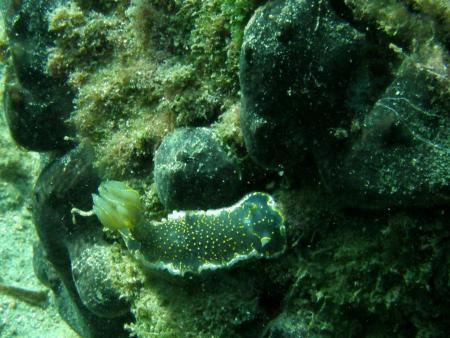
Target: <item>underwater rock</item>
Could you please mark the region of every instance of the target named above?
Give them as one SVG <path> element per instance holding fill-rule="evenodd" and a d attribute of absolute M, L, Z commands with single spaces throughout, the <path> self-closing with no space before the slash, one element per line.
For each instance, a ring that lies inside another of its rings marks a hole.
<path fill-rule="evenodd" d="M 47 256 L 45 251 L 41 244 L 37 241 L 37 242 L 33 243 L 33 270 L 35 275 L 39 280 L 44 285 L 51 289 L 55 289 L 60 282 L 60 280 L 56 271 L 52 264 L 49 261 L 46 256 Z"/>
<path fill-rule="evenodd" d="M 435 71 L 417 63 L 407 60 L 399 67 L 396 77 L 374 104 L 371 110 L 362 117 L 361 121 L 353 123 L 361 126 L 358 134 L 344 147 L 338 148 L 333 152 L 326 148 L 318 149 L 315 154 L 320 172 L 325 185 L 335 193 L 344 197 L 344 203 L 371 208 L 379 208 L 395 205 L 416 205 L 429 206 L 435 204 L 447 204 L 450 197 L 450 121 L 448 114 L 450 107 L 450 80 L 440 75 Z"/>
<path fill-rule="evenodd" d="M 214 132 L 207 128 L 180 128 L 165 137 L 156 152 L 154 158 L 154 177 L 159 198 L 167 209 L 190 209 L 213 208 L 226 205 L 234 201 L 241 195 L 240 172 L 238 166 L 222 147 L 216 138 Z"/>
<path fill-rule="evenodd" d="M 41 282 L 52 290 L 54 296 L 55 304 L 59 313 L 63 320 L 67 322 L 73 330 L 77 332 L 81 337 L 98 338 L 106 337 L 105 335 L 117 337 L 128 337 L 123 328 L 124 318 L 106 319 L 100 318 L 92 313 L 82 302 L 75 287 L 62 275 L 61 270 L 57 271 L 52 263 L 48 260 L 46 252 L 40 243 L 35 243 L 33 250 L 33 267 L 36 275 Z"/>
<path fill-rule="evenodd" d="M 71 268 L 75 248 L 83 246 L 92 246 L 100 241 L 102 237 L 102 231 L 87 219 L 79 219 L 77 224 L 73 224 L 70 215 L 70 211 L 73 205 L 85 206 L 91 202 L 85 197 L 95 190 L 98 182 L 97 176 L 92 166 L 92 152 L 90 148 L 79 146 L 63 156 L 52 161 L 43 169 L 34 188 L 33 205 L 32 213 L 37 233 L 40 240 L 40 250 L 35 250 L 34 269 L 43 281 L 47 283 L 54 293 L 59 313 L 64 320 L 79 334 L 84 337 L 125 336 L 123 325 L 124 321 L 129 320 L 127 315 L 112 319 L 99 317 L 83 303 L 77 290 Z M 93 281 L 104 275 L 104 271 L 95 271 L 91 277 Z"/>
<path fill-rule="evenodd" d="M 109 259 L 111 247 L 105 245 L 93 244 L 86 246 L 82 244 L 76 246 L 76 249 L 72 250 L 71 255 L 72 273 L 75 285 L 79 295 L 83 303 L 88 309 L 99 317 L 108 318 L 112 318 L 119 317 L 129 312 L 129 305 L 125 300 L 120 298 L 118 292 L 113 286 L 108 274 L 110 261 Z"/>
<path fill-rule="evenodd" d="M 327 132 L 327 128 L 346 114 L 343 107 L 349 86 L 365 53 L 365 36 L 342 19 L 335 13 L 329 1 L 298 1 L 286 0 L 270 2 L 255 13 L 245 29 L 240 61 L 240 81 L 242 93 L 241 126 L 247 151 L 254 161 L 266 168 L 277 169 L 295 167 L 304 157 L 307 151 L 320 135 Z"/>
<path fill-rule="evenodd" d="M 177 280 L 162 278 L 149 278 L 150 282 L 145 285 L 135 299 L 134 307 L 135 321 L 129 325 L 131 336 L 146 338 L 155 337 L 179 337 L 185 338 L 206 337 L 229 338 L 259 337 L 260 323 L 267 318 L 261 307 L 261 300 L 259 284 L 264 278 L 263 274 L 253 274 L 246 272 L 232 274 L 220 272 L 199 278 Z"/>
<path fill-rule="evenodd" d="M 268 324 L 260 338 L 298 338 L 309 337 L 311 336 L 307 328 L 307 324 L 303 323 L 301 319 L 297 315 L 287 312 L 283 312 Z M 314 337 L 320 337 L 319 335 Z"/>
<path fill-rule="evenodd" d="M 0 181 L 0 210 L 10 210 L 18 208 L 23 202 L 23 196 L 21 190 L 13 184 L 6 182 Z"/>
<path fill-rule="evenodd" d="M 450 245 L 445 248 L 439 251 L 437 259 L 434 260 L 433 264 L 433 268 L 434 272 L 432 281 L 433 289 L 438 297 L 442 299 L 450 299 Z"/>
<path fill-rule="evenodd" d="M 124 332 L 123 327 L 124 319 L 117 318 L 111 319 L 100 318 L 87 309 L 81 301 L 75 289 L 69 286 L 58 277 L 58 274 L 52 276 L 54 272 L 52 268 L 50 271 L 46 270 L 52 266 L 45 260 L 45 256 L 41 256 L 40 258 L 35 260 L 35 272 L 38 268 L 41 274 L 52 275 L 51 283 L 49 286 L 54 294 L 55 304 L 62 319 L 68 323 L 72 329 L 82 337 L 92 338 L 117 337 L 124 338 L 129 336 Z M 41 280 L 44 284 L 46 282 Z"/>
<path fill-rule="evenodd" d="M 69 234 L 73 232 L 75 226 L 70 218 L 70 212 L 72 205 L 86 206 L 90 202 L 84 197 L 96 189 L 98 182 L 97 175 L 92 166 L 93 155 L 90 148 L 80 146 L 68 152 L 66 155 L 50 162 L 42 171 L 36 183 L 33 194 L 33 205 L 32 209 L 33 219 L 39 238 L 48 255 L 49 260 L 55 265 L 57 269 L 67 269 L 70 265 L 70 261 L 65 243 L 69 238 Z"/>
<path fill-rule="evenodd" d="M 72 133 L 66 121 L 73 108 L 72 101 L 74 94 L 65 83 L 65 79 L 58 79 L 50 77 L 46 69 L 48 49 L 52 46 L 53 36 L 48 30 L 48 11 L 60 4 L 61 1 L 43 0 L 26 0 L 22 1 L 9 1 L 5 17 L 5 26 L 10 45 L 11 61 L 7 69 L 4 96 L 4 106 L 6 119 L 12 136 L 16 142 L 27 149 L 37 151 L 66 150 L 74 145 L 74 141 L 70 141 Z"/>
<path fill-rule="evenodd" d="M 426 206 L 447 202 L 449 198 L 450 177 L 448 168 L 450 164 L 449 121 L 446 114 L 450 109 L 450 85 L 444 52 L 433 51 L 427 62 L 414 61 L 417 56 L 406 58 L 393 53 L 386 37 L 365 36 L 344 19 L 345 15 L 337 14 L 336 4 L 330 1 L 291 1 L 270 2 L 256 13 L 247 26 L 242 47 L 240 77 L 242 89 L 241 125 L 247 149 L 251 157 L 265 168 L 286 170 L 288 176 L 297 177 L 301 169 L 300 163 L 306 155 L 312 155 L 325 186 L 334 193 L 341 196 L 344 204 L 367 208 L 382 208 L 393 205 L 421 205 Z"/>

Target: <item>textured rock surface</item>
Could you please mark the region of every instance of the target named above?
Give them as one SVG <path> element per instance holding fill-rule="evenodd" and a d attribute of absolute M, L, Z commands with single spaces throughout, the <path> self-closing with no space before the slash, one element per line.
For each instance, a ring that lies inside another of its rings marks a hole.
<path fill-rule="evenodd" d="M 291 176 L 299 175 L 305 155 L 312 155 L 320 171 L 323 182 L 332 192 L 341 195 L 343 203 L 366 208 L 384 208 L 391 205 L 423 205 L 442 204 L 449 200 L 450 177 L 447 169 L 450 163 L 449 120 L 446 115 L 450 108 L 450 85 L 446 68 L 447 56 L 436 47 L 436 52 L 430 52 L 429 60 L 422 63 L 407 59 L 403 62 L 388 49 L 388 42 L 374 39 L 370 34 L 364 35 L 343 19 L 331 1 L 282 1 L 269 4 L 255 14 L 246 29 L 241 58 L 242 111 L 241 124 L 248 152 L 260 165 L 273 169 L 287 168 Z"/>
<path fill-rule="evenodd" d="M 299 316 L 293 315 L 284 312 L 269 323 L 266 328 L 263 334 L 262 333 L 262 338 L 301 338 L 309 336 L 307 326 L 302 322 L 302 318 L 299 318 Z"/>
<path fill-rule="evenodd" d="M 407 61 L 398 69 L 397 76 L 389 85 L 370 110 L 360 121 L 353 123 L 359 125 L 360 129 L 353 139 L 349 140 L 338 151 L 332 152 L 327 148 L 318 149 L 316 153 L 317 162 L 325 184 L 335 192 L 342 195 L 350 204 L 365 207 L 384 207 L 392 205 L 421 205 L 426 206 L 447 203 L 450 198 L 450 121 L 448 114 L 450 110 L 450 80 L 423 65 Z"/>
<path fill-rule="evenodd" d="M 86 244 L 84 243 L 77 243 L 77 245 L 71 247 L 71 256 L 72 274 L 77 291 L 83 303 L 88 309 L 99 317 L 110 318 L 119 317 L 129 312 L 129 304 L 124 300 L 119 298 L 118 291 L 112 285 L 109 277 L 110 261 L 110 247 L 106 245 L 101 245 L 93 243 Z"/>
<path fill-rule="evenodd" d="M 365 41 L 363 35 L 337 15 L 327 1 L 275 1 L 268 4 L 255 13 L 246 28 L 240 62 L 240 79 L 242 95 L 241 125 L 247 150 L 252 158 L 260 165 L 274 169 L 294 167 L 303 159 L 306 152 L 334 123 L 343 119 L 347 113 L 343 109 L 348 89 L 365 52 Z"/>
<path fill-rule="evenodd" d="M 180 128 L 165 137 L 155 154 L 154 163 L 155 163 L 154 176 L 158 194 L 161 201 L 167 209 L 197 209 L 202 208 L 207 209 L 224 206 L 233 203 L 241 196 L 239 168 L 232 158 L 225 152 L 216 138 L 214 132 L 207 128 Z"/>
<path fill-rule="evenodd" d="M 16 142 L 28 149 L 38 151 L 58 150 L 70 148 L 74 143 L 67 138 L 71 133 L 65 121 L 72 110 L 72 100 L 74 95 L 66 84 L 65 79 L 49 77 L 46 67 L 48 48 L 52 46 L 54 36 L 48 32 L 48 20 L 47 11 L 59 5 L 61 1 L 47 0 L 28 0 L 24 1 L 9 1 L 5 18 L 7 34 L 10 40 L 11 63 L 8 65 L 4 98 L 5 116 L 12 135 Z"/>
<path fill-rule="evenodd" d="M 101 229 L 88 219 L 78 219 L 77 224 L 73 224 L 69 213 L 73 204 L 89 210 L 91 201 L 88 196 L 97 189 L 97 177 L 92 167 L 92 154 L 88 148 L 79 147 L 56 159 L 46 166 L 39 177 L 34 190 L 33 217 L 36 228 L 44 254 L 40 253 L 35 262 L 35 270 L 52 289 L 55 296 L 59 312 L 74 330 L 84 337 L 104 337 L 105 334 L 123 336 L 123 325 L 125 318 L 106 319 L 100 317 L 95 314 L 103 311 L 102 317 L 112 314 L 101 308 L 107 305 L 97 301 L 93 295 L 84 291 L 101 287 L 97 290 L 101 293 L 106 291 L 96 282 L 104 277 L 105 270 L 91 270 L 92 275 L 87 279 L 82 277 L 83 273 L 77 270 L 74 274 L 71 268 L 72 264 L 76 264 L 79 257 L 80 248 L 88 248 L 102 241 Z M 83 284 L 82 290 L 79 294 L 76 283 Z M 89 261 L 96 257 L 88 255 L 85 259 Z M 56 271 L 56 275 L 49 270 L 49 265 Z M 114 314 L 121 314 L 125 310 L 121 309 Z M 117 297 L 111 303 L 120 302 Z M 47 276 L 53 276 L 50 280 Z"/>

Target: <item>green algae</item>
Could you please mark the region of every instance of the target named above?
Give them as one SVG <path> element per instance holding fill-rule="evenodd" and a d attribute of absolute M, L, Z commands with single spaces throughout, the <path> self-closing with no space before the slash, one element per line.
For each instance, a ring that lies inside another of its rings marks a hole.
<path fill-rule="evenodd" d="M 253 269 L 251 274 L 236 268 L 232 273 L 216 272 L 212 274 L 182 279 L 168 275 L 154 274 L 144 274 L 138 263 L 125 253 L 122 248 L 116 246 L 110 272 L 111 277 L 117 288 L 131 303 L 131 311 L 135 317 L 134 321 L 125 325 L 132 335 L 144 338 L 157 336 L 166 337 L 225 337 L 256 336 L 262 324 L 262 320 L 267 314 L 260 304 L 264 302 L 262 295 L 267 295 L 267 290 L 277 290 L 281 287 L 286 288 L 283 284 L 272 283 L 269 289 L 265 282 L 267 276 L 281 278 L 279 271 L 287 271 L 286 265 L 275 271 L 266 265 Z M 278 305 L 274 306 L 273 310 L 277 309 Z"/>
<path fill-rule="evenodd" d="M 211 122 L 238 101 L 238 59 L 245 24 L 261 1 L 143 1 L 135 0 L 126 5 L 118 2 L 108 2 L 108 10 L 102 12 L 72 1 L 50 13 L 50 30 L 56 34 L 56 47 L 51 51 L 48 62 L 49 72 L 56 76 L 67 76 L 72 87 L 77 90 L 76 107 L 72 117 L 81 141 L 93 142 L 99 165 L 106 176 L 118 178 L 129 176 L 136 172 L 149 173 L 152 153 L 164 134 L 176 127 Z"/>
<path fill-rule="evenodd" d="M 397 336 L 438 337 L 445 336 L 447 301 L 438 300 L 440 294 L 449 287 L 448 280 L 449 265 L 448 246 L 445 242 L 449 235 L 448 223 L 445 209 L 406 211 L 402 210 L 375 211 L 371 212 L 341 208 L 335 197 L 316 190 L 305 189 L 297 192 L 290 192 L 281 199 L 286 205 L 292 207 L 286 216 L 288 220 L 301 216 L 305 223 L 298 244 L 301 248 L 296 265 L 295 280 L 286 296 L 286 311 L 283 325 L 296 327 L 297 332 L 305 332 L 316 337 L 342 336 L 351 337 L 380 337 Z M 301 209 L 286 200 L 301 201 Z M 321 207 L 317 201 L 322 201 Z"/>
<path fill-rule="evenodd" d="M 388 35 L 398 44 L 410 51 L 419 50 L 429 44 L 439 42 L 442 46 L 450 40 L 450 4 L 444 0 L 405 0 L 401 1 L 389 0 L 375 1 L 343 0 L 352 10 L 357 19 L 365 21 L 368 26 L 373 25 Z"/>

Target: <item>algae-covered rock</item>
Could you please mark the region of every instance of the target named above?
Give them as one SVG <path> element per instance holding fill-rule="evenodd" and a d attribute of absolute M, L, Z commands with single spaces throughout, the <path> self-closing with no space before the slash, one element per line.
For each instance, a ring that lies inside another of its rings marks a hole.
<path fill-rule="evenodd" d="M 75 108 L 71 116 L 80 139 L 92 143 L 96 154 L 95 162 L 103 171 L 104 176 L 114 179 L 127 179 L 137 175 L 148 175 L 152 167 L 153 152 L 167 133 L 177 127 L 207 125 L 232 106 L 239 98 L 238 64 L 243 28 L 254 10 L 263 1 L 243 0 L 226 0 L 190 1 L 168 0 L 104 1 L 93 3 L 72 0 L 51 12 L 50 19 L 52 30 L 57 34 L 56 47 L 50 51 L 49 68 L 66 74 L 71 87 L 76 89 Z"/>
<path fill-rule="evenodd" d="M 362 120 L 354 123 L 360 125 L 358 135 L 339 151 L 331 152 L 326 148 L 319 149 L 316 153 L 317 162 L 325 184 L 338 194 L 342 195 L 350 204 L 368 207 L 380 207 L 392 205 L 424 205 L 443 204 L 450 200 L 449 190 L 450 186 L 450 120 L 447 114 L 450 110 L 450 79 L 423 65 L 407 61 L 398 69 L 397 76 L 386 89 Z"/>
<path fill-rule="evenodd" d="M 213 274 L 181 279 L 177 277 L 158 274 L 148 274 L 144 276 L 137 263 L 122 253 L 117 252 L 115 263 L 110 272 L 112 280 L 115 280 L 115 284 L 131 302 L 131 309 L 135 319 L 127 327 L 132 335 L 144 338 L 149 338 L 155 336 L 184 337 L 188 338 L 201 337 L 257 337 L 261 327 L 261 320 L 266 314 L 261 302 L 268 302 L 262 298 L 262 275 L 239 272 L 232 274 L 219 271 Z M 273 304 L 265 304 L 268 308 Z"/>
<path fill-rule="evenodd" d="M 67 85 L 64 78 L 55 78 L 48 75 L 47 68 L 47 58 L 49 50 L 54 43 L 55 36 L 48 31 L 48 12 L 60 5 L 61 1 L 45 0 L 46 1 L 28 0 L 24 1 L 9 1 L 5 17 L 5 23 L 9 44 L 9 51 L 11 55 L 11 60 L 8 66 L 4 96 L 5 116 L 13 138 L 19 144 L 28 149 L 36 151 L 65 150 L 73 146 L 73 142 L 69 139 L 72 134 L 66 120 L 72 110 L 72 101 L 74 94 Z"/>
<path fill-rule="evenodd" d="M 108 271 L 110 268 L 110 247 L 106 245 L 90 244 L 81 243 L 81 245 L 72 246 L 71 251 L 71 259 L 72 273 L 75 285 L 81 300 L 86 307 L 92 312 L 98 316 L 104 318 L 112 318 L 119 317 L 125 314 L 129 311 L 129 305 L 125 300 L 120 298 L 118 291 L 114 288 L 110 279 Z"/>
<path fill-rule="evenodd" d="M 309 337 L 307 324 L 304 321 L 304 319 L 297 315 L 293 315 L 285 312 L 282 312 L 279 316 L 270 322 L 263 333 L 261 337 L 264 338 L 298 338 Z"/>
<path fill-rule="evenodd" d="M 181 128 L 166 136 L 155 153 L 155 160 L 154 176 L 159 198 L 167 209 L 208 209 L 223 206 L 230 204 L 239 198 L 241 193 L 240 184 L 240 170 L 235 161 L 222 147 L 213 131 L 207 128 Z"/>
<path fill-rule="evenodd" d="M 413 211 L 403 209 L 360 212 L 339 207 L 335 202 L 340 196 L 323 193 L 317 188 L 310 190 L 311 184 L 307 188 L 289 192 L 281 201 L 288 207 L 287 220 L 301 219 L 302 236 L 295 261 L 290 265 L 295 271 L 295 280 L 283 301 L 284 306 L 279 316 L 268 326 L 266 334 L 280 333 L 280 337 L 290 337 L 289 332 L 297 332 L 301 335 L 302 329 L 306 329 L 306 337 L 408 337 L 412 336 L 431 337 L 444 337 L 449 328 L 449 300 L 447 296 L 450 289 L 448 275 L 450 246 L 446 239 L 449 235 L 448 222 L 448 208 L 417 208 Z"/>
<path fill-rule="evenodd" d="M 304 157 L 307 151 L 330 126 L 345 117 L 344 105 L 348 89 L 365 53 L 365 44 L 364 35 L 338 16 L 328 1 L 288 1 L 272 1 L 257 11 L 246 27 L 240 61 L 240 81 L 242 94 L 241 125 L 247 150 L 252 158 L 259 164 L 272 169 L 295 167 Z"/>
<path fill-rule="evenodd" d="M 323 1 L 283 1 L 269 4 L 255 14 L 246 29 L 242 50 L 240 75 L 242 90 L 241 124 L 247 151 L 257 163 L 271 169 L 288 169 L 288 174 L 294 177 L 301 174 L 302 161 L 312 155 L 319 170 L 324 184 L 335 193 L 340 194 L 344 203 L 360 207 L 378 208 L 390 205 L 431 205 L 448 201 L 450 181 L 446 169 L 449 165 L 448 124 L 446 113 L 450 108 L 450 84 L 446 67 L 449 57 L 445 49 L 430 36 L 428 30 L 415 30 L 420 46 L 409 58 L 399 53 L 386 35 L 376 39 L 369 33 L 360 33 L 362 23 L 351 20 L 349 15 L 333 2 Z M 428 34 L 427 44 L 418 38 Z"/>
<path fill-rule="evenodd" d="M 72 270 L 72 264 L 79 268 L 78 264 L 80 248 L 94 251 L 95 243 L 102 243 L 102 229 L 87 219 L 79 219 L 75 225 L 70 216 L 70 211 L 73 205 L 85 207 L 90 203 L 90 193 L 96 189 L 97 176 L 92 166 L 92 151 L 88 148 L 80 146 L 70 151 L 62 157 L 49 162 L 41 173 L 34 188 L 33 209 L 33 218 L 42 251 L 36 251 L 35 269 L 39 274 L 50 286 L 55 296 L 59 313 L 75 331 L 84 337 L 101 337 L 108 333 L 123 336 L 123 322 L 127 319 L 126 315 L 118 318 L 105 318 L 112 314 L 102 308 L 105 304 L 86 294 L 86 290 L 95 290 L 104 295 L 114 293 L 109 290 L 105 290 L 105 285 L 97 282 L 103 275 L 108 267 L 103 266 L 105 270 L 91 269 L 89 278 L 82 274 L 91 268 L 88 263 L 83 268 Z M 117 314 L 123 314 L 122 309 L 117 311 L 111 310 Z M 95 258 L 95 255 L 90 255 L 87 260 Z M 119 300 L 117 296 L 110 305 Z M 102 316 L 97 316 L 98 312 L 102 312 Z"/>

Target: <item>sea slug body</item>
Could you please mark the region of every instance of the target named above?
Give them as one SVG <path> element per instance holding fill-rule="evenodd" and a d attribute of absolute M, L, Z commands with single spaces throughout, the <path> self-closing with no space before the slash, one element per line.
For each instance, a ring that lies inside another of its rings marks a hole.
<path fill-rule="evenodd" d="M 211 210 L 205 210 L 175 211 L 159 222 L 143 220 L 135 226 L 128 226 L 129 232 L 120 231 L 127 243 L 139 243 L 133 246 L 137 250 L 132 250 L 144 266 L 148 268 L 165 270 L 174 275 L 183 275 L 187 273 L 199 274 L 205 271 L 229 268 L 240 262 L 252 259 L 276 257 L 283 253 L 286 247 L 286 235 L 284 218 L 275 201 L 270 195 L 262 192 L 255 192 L 246 195 L 237 203 L 229 207 Z M 108 199 L 108 195 L 102 197 L 102 193 L 107 193 L 108 189 L 101 188 L 99 196 L 94 199 L 94 210 L 99 210 L 95 205 L 101 199 Z M 115 202 L 123 206 L 131 204 L 126 201 L 119 202 L 116 198 L 121 194 L 115 194 Z M 116 223 L 129 224 L 128 220 L 121 221 L 116 219 Z M 121 183 L 124 191 L 131 191 L 125 184 Z M 115 216 L 128 215 L 125 211 Z M 97 215 L 102 222 L 102 215 Z M 122 195 L 127 198 L 127 193 Z M 117 189 L 118 184 L 114 183 Z"/>
<path fill-rule="evenodd" d="M 198 273 L 207 270 L 213 270 L 231 267 L 239 262 L 254 258 L 269 257 L 274 257 L 280 254 L 285 250 L 286 242 L 284 219 L 271 195 L 259 192 L 246 195 L 242 200 L 230 207 L 219 209 L 203 211 L 176 211 L 160 222 L 156 222 L 145 225 L 140 229 L 147 233 L 146 240 L 141 242 L 145 265 L 151 268 L 165 269 L 173 274 L 182 275 L 187 272 Z"/>

